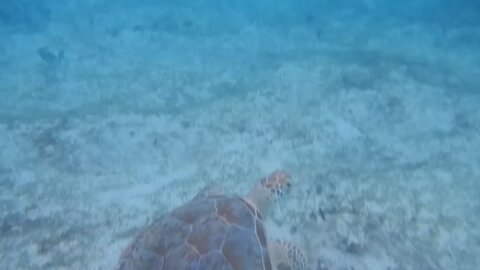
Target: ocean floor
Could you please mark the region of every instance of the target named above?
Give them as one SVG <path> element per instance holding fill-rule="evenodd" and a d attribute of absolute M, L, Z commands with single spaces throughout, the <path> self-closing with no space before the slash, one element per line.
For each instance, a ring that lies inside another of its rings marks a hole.
<path fill-rule="evenodd" d="M 189 200 L 206 185 L 221 184 L 228 192 L 245 193 L 261 177 L 276 169 L 284 169 L 294 176 L 295 182 L 292 194 L 280 202 L 269 220 L 270 236 L 299 240 L 308 250 L 315 268 L 325 270 L 477 269 L 480 264 L 480 115 L 480 27 L 453 27 L 447 30 L 424 24 L 407 25 L 395 21 L 381 26 L 368 18 L 351 25 L 333 18 L 320 20 L 308 16 L 300 24 L 296 13 L 280 27 L 274 21 L 242 23 L 242 18 L 232 17 L 229 24 L 213 27 L 218 19 L 193 8 L 174 18 L 168 16 L 169 10 L 137 9 L 120 22 L 109 12 L 70 23 L 67 9 L 45 28 L 37 31 L 16 31 L 2 27 L 0 89 L 0 253 L 0 269 L 113 269 L 122 250 L 138 230 L 154 218 Z"/>

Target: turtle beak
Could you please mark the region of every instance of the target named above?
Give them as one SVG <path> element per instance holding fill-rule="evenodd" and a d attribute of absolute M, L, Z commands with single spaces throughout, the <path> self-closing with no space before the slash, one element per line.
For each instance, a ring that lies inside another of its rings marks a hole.
<path fill-rule="evenodd" d="M 265 189 L 269 190 L 270 197 L 275 200 L 290 192 L 291 186 L 291 177 L 288 173 L 281 171 L 275 171 L 270 175 L 261 180 L 261 184 Z"/>

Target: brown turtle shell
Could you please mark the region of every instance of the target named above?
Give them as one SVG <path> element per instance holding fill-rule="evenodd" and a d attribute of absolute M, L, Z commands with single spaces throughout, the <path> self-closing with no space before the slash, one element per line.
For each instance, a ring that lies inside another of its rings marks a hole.
<path fill-rule="evenodd" d="M 267 248 L 267 240 L 262 216 L 258 211 L 239 196 L 215 195 L 196 196 L 193 200 L 192 200 L 159 219 L 137 235 L 121 256 L 118 268 L 120 270 L 211 270 L 271 270 L 272 266 Z"/>

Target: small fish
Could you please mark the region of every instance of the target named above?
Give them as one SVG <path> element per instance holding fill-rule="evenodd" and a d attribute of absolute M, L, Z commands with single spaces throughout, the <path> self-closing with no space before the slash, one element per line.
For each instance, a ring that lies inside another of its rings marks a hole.
<path fill-rule="evenodd" d="M 50 50 L 46 47 L 42 47 L 37 50 L 37 52 L 38 54 L 42 60 L 51 65 L 59 64 L 64 58 L 64 50 L 59 50 L 58 53 L 55 53 Z"/>
<path fill-rule="evenodd" d="M 326 219 L 325 214 L 323 210 L 322 210 L 319 206 L 318 213 L 324 222 Z"/>
<path fill-rule="evenodd" d="M 57 62 L 57 55 L 56 55 L 50 51 L 47 47 L 42 47 L 37 50 L 37 52 L 38 54 L 42 60 L 49 64 L 53 64 Z"/>

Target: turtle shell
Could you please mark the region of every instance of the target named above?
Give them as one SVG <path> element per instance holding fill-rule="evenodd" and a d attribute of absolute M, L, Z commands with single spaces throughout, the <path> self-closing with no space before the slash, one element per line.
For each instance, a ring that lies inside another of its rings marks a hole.
<path fill-rule="evenodd" d="M 120 257 L 118 269 L 123 270 L 135 269 L 140 270 L 208 270 L 271 270 L 272 266 L 267 248 L 267 240 L 262 216 L 258 211 L 239 196 L 215 195 L 197 196 L 197 197 L 162 217 L 138 234 Z"/>

